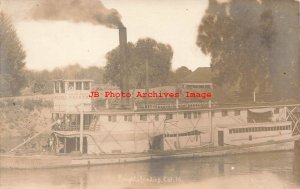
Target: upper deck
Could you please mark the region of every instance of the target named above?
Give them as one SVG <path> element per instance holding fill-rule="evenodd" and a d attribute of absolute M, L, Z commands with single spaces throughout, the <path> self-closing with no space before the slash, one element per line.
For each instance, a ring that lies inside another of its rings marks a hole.
<path fill-rule="evenodd" d="M 55 112 L 69 112 L 88 111 L 92 111 L 92 105 L 91 98 L 88 98 L 92 85 L 92 80 L 82 79 L 78 80 L 54 80 L 53 83 L 53 91 L 54 99 L 53 97 L 54 104 L 54 108 L 53 108 Z"/>

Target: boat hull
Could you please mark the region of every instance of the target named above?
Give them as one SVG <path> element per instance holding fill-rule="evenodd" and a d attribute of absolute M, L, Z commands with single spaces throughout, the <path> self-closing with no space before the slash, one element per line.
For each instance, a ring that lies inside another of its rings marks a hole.
<path fill-rule="evenodd" d="M 295 141 L 293 140 L 283 140 L 285 141 L 268 142 L 257 144 L 238 146 L 210 147 L 206 147 L 187 149 L 172 151 L 157 152 L 139 153 L 117 154 L 88 155 L 79 156 L 61 155 L 33 155 L 29 156 L 17 155 L 0 155 L 0 168 L 30 169 L 45 168 L 71 167 L 86 166 L 99 165 L 110 164 L 123 163 L 136 162 L 156 160 L 164 159 L 185 158 L 193 158 L 215 156 L 219 156 L 239 154 L 245 153 L 266 152 L 275 151 L 292 150 L 294 149 Z"/>

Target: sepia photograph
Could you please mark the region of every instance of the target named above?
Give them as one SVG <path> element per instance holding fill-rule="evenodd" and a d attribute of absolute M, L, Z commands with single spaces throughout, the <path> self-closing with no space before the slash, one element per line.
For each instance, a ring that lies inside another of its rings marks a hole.
<path fill-rule="evenodd" d="M 0 0 L 0 189 L 208 189 L 300 189 L 300 0 Z"/>

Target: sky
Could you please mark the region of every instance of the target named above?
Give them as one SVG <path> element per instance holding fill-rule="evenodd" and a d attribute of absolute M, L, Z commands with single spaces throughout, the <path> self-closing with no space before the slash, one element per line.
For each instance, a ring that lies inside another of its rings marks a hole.
<path fill-rule="evenodd" d="M 118 30 L 105 27 L 101 25 L 95 25 L 88 23 L 75 23 L 67 21 L 35 21 L 30 19 L 26 16 L 35 0 L 0 0 L 2 9 L 11 17 L 14 22 L 17 33 L 26 52 L 26 67 L 35 70 L 41 70 L 46 69 L 51 70 L 57 67 L 63 67 L 72 64 L 79 64 L 85 67 L 94 65 L 99 66 L 105 66 L 106 63 L 105 54 L 112 49 L 118 46 L 119 41 L 118 36 Z M 196 46 L 197 29 L 208 5 L 208 0 L 108 0 L 102 0 L 103 4 L 108 8 L 116 8 L 122 17 L 122 21 L 127 28 L 128 37 L 128 41 L 135 43 L 140 38 L 150 37 L 160 42 L 170 44 L 174 52 L 172 63 L 173 70 L 181 66 L 185 66 L 194 71 L 198 67 L 209 66 L 210 58 L 202 53 L 199 47 Z"/>

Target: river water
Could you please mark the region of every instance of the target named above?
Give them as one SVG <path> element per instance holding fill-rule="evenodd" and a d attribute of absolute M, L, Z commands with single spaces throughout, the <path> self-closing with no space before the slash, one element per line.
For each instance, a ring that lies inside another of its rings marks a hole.
<path fill-rule="evenodd" d="M 178 189 L 190 188 L 205 189 L 300 189 L 300 155 L 293 152 L 273 152 L 271 153 L 261 153 L 238 155 L 232 156 L 174 160 L 164 160 L 153 162 L 148 162 L 125 164 L 110 165 L 90 167 L 53 169 L 33 170 L 0 170 L 0 188 L 3 189 L 28 189 L 48 189 L 52 188 L 67 189 L 112 189 L 116 188 L 129 189 L 167 189 L 171 188 Z"/>

